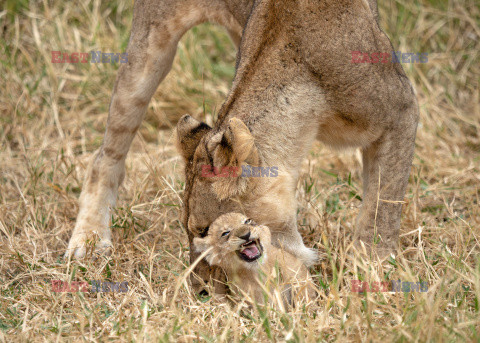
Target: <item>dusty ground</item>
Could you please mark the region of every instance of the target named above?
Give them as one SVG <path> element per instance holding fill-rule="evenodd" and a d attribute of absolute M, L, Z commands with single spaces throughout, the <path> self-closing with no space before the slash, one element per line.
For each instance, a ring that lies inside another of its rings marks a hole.
<path fill-rule="evenodd" d="M 118 64 L 51 64 L 51 51 L 86 52 L 96 49 L 108 52 L 123 52 L 127 44 L 132 5 L 130 1 L 99 2 L 4 0 L 0 13 L 0 336 L 3 341 L 77 340 L 96 341 L 112 340 L 131 341 L 217 340 L 336 341 L 480 341 L 479 301 L 480 297 L 480 153 L 480 11 L 478 1 L 402 1 L 380 0 L 381 24 L 397 48 L 404 52 L 428 52 L 428 63 L 403 65 L 418 94 L 421 116 L 415 157 L 404 207 L 401 236 L 403 253 L 382 266 L 355 263 L 344 254 L 360 204 L 361 186 L 360 163 L 356 151 L 337 153 L 317 143 L 308 155 L 298 187 L 298 222 L 307 245 L 318 248 L 323 254 L 322 264 L 311 270 L 319 288 L 324 291 L 321 299 L 290 312 L 231 308 L 208 298 L 197 299 L 183 281 L 188 264 L 187 237 L 179 222 L 183 184 L 182 163 L 173 146 L 171 127 L 182 114 L 191 113 L 211 124 L 233 77 L 235 50 L 223 30 L 207 24 L 190 31 L 181 42 L 172 73 L 159 88 L 127 160 L 127 175 L 112 222 L 116 250 L 110 259 L 66 264 L 62 259 L 78 210 L 78 199 L 88 159 L 101 143 L 112 89 Z M 51 279 L 86 281 L 97 280 L 128 281 L 128 293 L 52 293 Z M 371 281 L 399 280 L 428 282 L 428 292 L 406 293 L 351 293 L 350 281 L 356 279 Z"/>

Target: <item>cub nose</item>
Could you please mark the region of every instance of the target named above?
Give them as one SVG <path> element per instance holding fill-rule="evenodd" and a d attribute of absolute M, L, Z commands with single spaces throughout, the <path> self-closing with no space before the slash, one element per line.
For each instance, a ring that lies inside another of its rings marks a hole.
<path fill-rule="evenodd" d="M 247 241 L 248 241 L 250 237 L 250 231 L 248 231 L 245 235 L 238 237 Z"/>

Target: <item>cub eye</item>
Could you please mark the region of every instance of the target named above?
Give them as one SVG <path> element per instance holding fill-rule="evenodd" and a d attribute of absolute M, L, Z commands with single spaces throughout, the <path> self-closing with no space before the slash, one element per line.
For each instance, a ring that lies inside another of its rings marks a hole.
<path fill-rule="evenodd" d="M 230 231 L 226 231 L 222 233 L 221 237 L 225 237 L 229 235 L 230 233 Z"/>
<path fill-rule="evenodd" d="M 247 218 L 244 222 L 244 224 L 251 225 L 249 224 L 254 224 L 253 220 L 248 218 L 248 220 Z"/>

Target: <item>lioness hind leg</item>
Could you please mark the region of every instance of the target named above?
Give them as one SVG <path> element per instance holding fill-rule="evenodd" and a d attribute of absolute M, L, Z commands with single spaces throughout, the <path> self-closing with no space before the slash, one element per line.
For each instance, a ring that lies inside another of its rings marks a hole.
<path fill-rule="evenodd" d="M 120 67 L 113 91 L 105 135 L 102 146 L 95 154 L 89 166 L 80 198 L 80 209 L 76 224 L 65 255 L 82 258 L 86 252 L 86 243 L 91 240 L 95 242 L 99 238 L 95 248 L 108 251 L 111 246 L 111 231 L 109 227 L 110 210 L 115 206 L 118 188 L 123 179 L 125 158 L 135 135 L 141 123 L 148 104 L 158 85 L 165 77 L 171 68 L 178 42 L 184 33 L 191 27 L 207 20 L 212 11 L 205 3 L 197 1 L 186 1 L 170 0 L 159 2 L 153 1 L 136 1 L 134 7 L 134 16 L 130 40 L 127 50 L 129 62 Z M 219 14 L 218 18 L 225 18 Z"/>
<path fill-rule="evenodd" d="M 364 190 L 363 205 L 357 221 L 357 236 L 365 243 L 368 248 L 374 247 L 379 257 L 383 258 L 396 251 L 399 236 L 401 211 L 412 162 L 415 142 L 416 129 L 418 121 L 418 107 L 413 94 L 409 101 L 407 98 L 405 109 L 395 127 L 389 129 L 375 142 L 363 149 L 363 164 Z"/>

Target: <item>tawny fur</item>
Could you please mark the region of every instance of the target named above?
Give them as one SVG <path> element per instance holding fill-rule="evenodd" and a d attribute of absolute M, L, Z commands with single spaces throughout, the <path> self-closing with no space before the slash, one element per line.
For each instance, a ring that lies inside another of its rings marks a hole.
<path fill-rule="evenodd" d="M 351 51 L 390 52 L 394 49 L 377 22 L 376 0 L 163 0 L 135 0 L 131 37 L 128 46 L 128 63 L 120 67 L 112 96 L 104 142 L 92 160 L 80 198 L 80 210 L 67 253 L 80 257 L 85 254 L 85 245 L 90 236 L 99 236 L 102 248 L 111 246 L 111 233 L 109 227 L 110 209 L 115 205 L 118 187 L 124 177 L 124 161 L 132 140 L 142 120 L 147 106 L 158 85 L 169 72 L 178 42 L 186 31 L 199 23 L 210 21 L 225 26 L 239 46 L 235 75 L 230 92 L 218 114 L 218 120 L 213 129 L 185 115 L 179 122 L 177 129 L 179 149 L 186 163 L 183 223 L 188 230 L 189 244 L 222 213 L 241 212 L 272 229 L 272 244 L 283 248 L 307 264 L 315 263 L 316 255 L 311 249 L 306 248 L 297 230 L 295 191 L 301 163 L 315 138 L 335 147 L 358 147 L 362 149 L 364 189 L 362 209 L 355 224 L 355 237 L 370 246 L 377 242 L 377 252 L 382 255 L 395 251 L 400 230 L 401 204 L 404 197 L 413 155 L 418 115 L 418 107 L 413 89 L 399 63 L 351 64 Z M 203 178 L 200 167 L 205 164 L 216 167 L 249 165 L 279 167 L 279 176 L 275 178 Z M 196 273 L 206 280 L 216 271 L 204 261 L 197 266 Z M 199 255 L 191 250 L 191 261 Z M 194 287 L 201 288 L 201 282 L 194 281 Z"/>
<path fill-rule="evenodd" d="M 282 307 L 292 305 L 298 302 L 314 300 L 316 292 L 310 274 L 302 262 L 287 252 L 272 245 L 270 231 L 268 227 L 256 224 L 240 213 L 229 213 L 221 216 L 212 223 L 206 237 L 202 238 L 198 237 L 194 239 L 194 245 L 197 252 L 209 251 L 205 258 L 210 265 L 221 267 L 227 276 L 227 281 L 231 286 L 231 290 L 238 295 L 246 294 L 257 303 L 264 303 L 265 294 L 269 300 L 269 304 L 278 305 L 279 299 Z M 242 245 L 251 240 L 257 241 L 261 251 L 261 258 L 252 262 L 248 262 L 239 257 L 238 251 L 242 249 Z"/>

